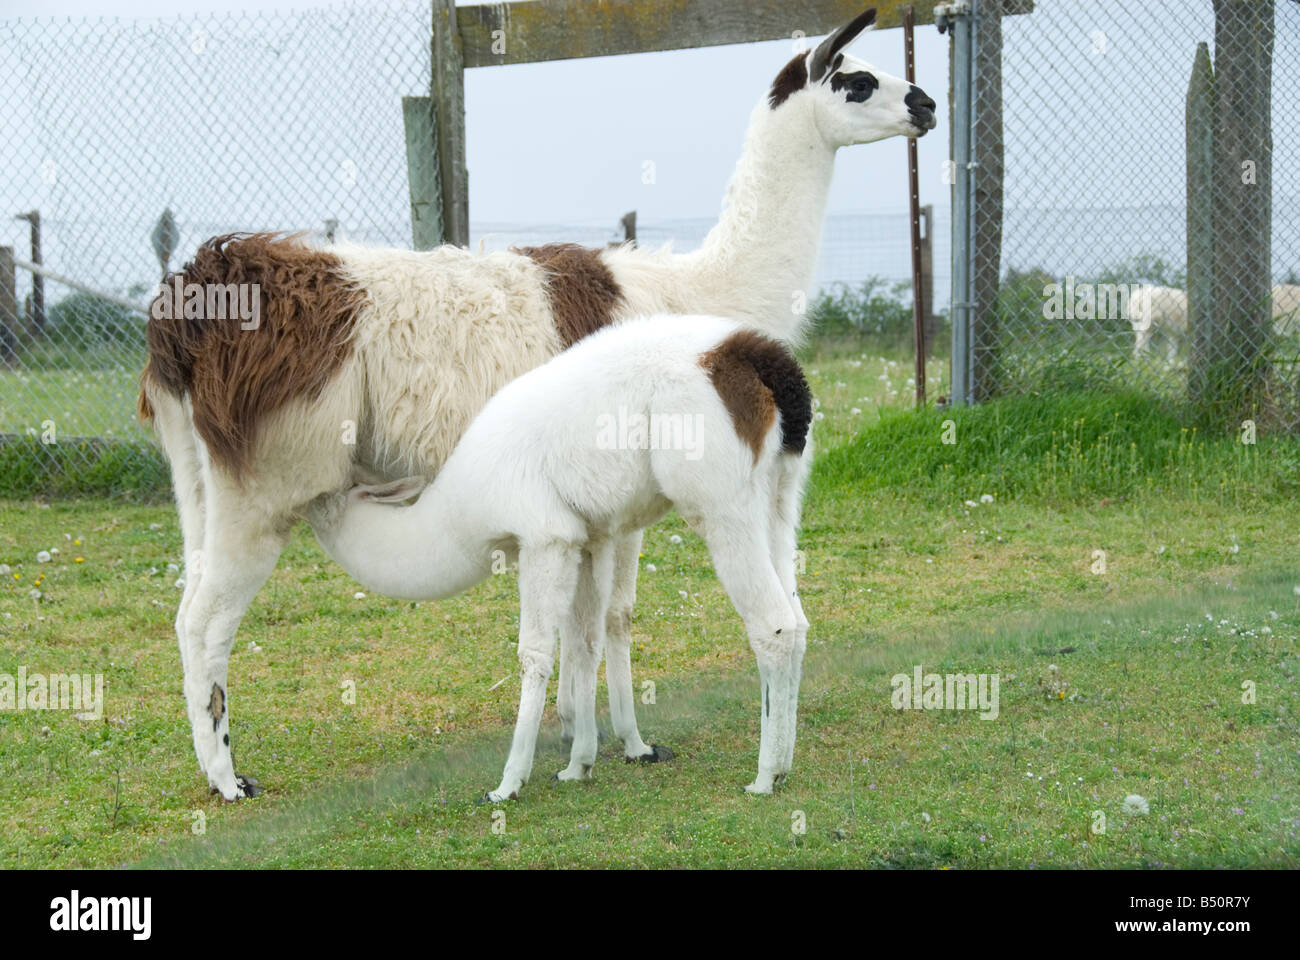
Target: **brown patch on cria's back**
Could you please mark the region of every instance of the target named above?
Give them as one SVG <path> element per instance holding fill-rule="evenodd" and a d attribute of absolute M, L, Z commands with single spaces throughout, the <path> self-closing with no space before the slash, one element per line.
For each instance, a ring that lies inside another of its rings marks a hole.
<path fill-rule="evenodd" d="M 794 93 L 806 86 L 808 78 L 808 74 L 805 54 L 799 54 L 789 61 L 776 77 L 769 93 L 769 107 L 775 109 L 783 103 Z"/>
<path fill-rule="evenodd" d="M 532 259 L 546 272 L 548 281 L 547 290 L 555 325 L 566 348 L 611 322 L 615 311 L 623 301 L 622 291 L 609 268 L 598 251 L 571 243 L 559 243 L 539 246 L 513 247 L 512 251 Z"/>
<path fill-rule="evenodd" d="M 259 323 L 255 329 L 241 329 L 241 320 L 184 316 L 184 304 L 175 305 L 168 318 L 150 318 L 145 329 L 149 355 L 143 378 L 179 398 L 188 392 L 193 406 L 194 425 L 214 461 L 238 478 L 246 472 L 258 429 L 267 416 L 293 399 L 315 399 L 351 352 L 350 336 L 365 295 L 343 278 L 339 257 L 298 243 L 297 237 L 266 234 L 229 234 L 206 241 L 179 274 L 182 284 L 259 284 Z M 151 405 L 142 387 L 139 406 L 142 417 L 152 416 Z M 174 291 L 175 273 L 164 280 Z"/>
<path fill-rule="evenodd" d="M 712 383 L 730 414 L 738 436 L 752 449 L 756 463 L 761 452 L 764 439 L 771 428 L 778 410 L 781 416 L 782 450 L 799 455 L 804 449 L 812 413 L 810 391 L 801 369 L 787 346 L 753 331 L 740 329 L 727 337 L 714 348 L 701 356 L 700 365 L 708 372 Z"/>

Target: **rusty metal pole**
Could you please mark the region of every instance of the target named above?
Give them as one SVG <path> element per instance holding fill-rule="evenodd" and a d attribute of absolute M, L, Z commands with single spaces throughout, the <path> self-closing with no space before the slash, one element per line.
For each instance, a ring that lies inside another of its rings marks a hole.
<path fill-rule="evenodd" d="M 919 180 L 917 138 L 907 137 L 912 273 L 912 281 L 914 302 L 915 390 L 916 403 L 919 408 L 926 403 L 926 308 L 922 270 L 922 250 L 920 224 Z M 913 6 L 907 6 L 903 12 L 903 31 L 905 51 L 905 78 L 910 85 L 915 83 L 914 43 L 913 36 L 915 17 Z"/>

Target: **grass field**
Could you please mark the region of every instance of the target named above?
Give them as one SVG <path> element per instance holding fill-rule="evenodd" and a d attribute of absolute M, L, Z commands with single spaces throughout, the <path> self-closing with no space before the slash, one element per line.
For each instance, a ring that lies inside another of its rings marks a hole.
<path fill-rule="evenodd" d="M 1300 853 L 1300 753 L 1296 719 L 1300 646 L 1300 520 L 1295 513 L 1300 447 L 1264 436 L 1256 447 L 1198 437 L 1130 397 L 1023 398 L 956 412 L 898 413 L 909 372 L 879 356 L 838 350 L 807 362 L 822 416 L 814 428 L 819 457 L 804 512 L 802 596 L 812 623 L 793 776 L 772 798 L 743 794 L 757 761 L 758 681 L 740 623 L 714 579 L 701 543 L 674 516 L 649 531 L 644 549 L 633 650 L 635 682 L 653 681 L 654 702 L 637 704 L 642 734 L 677 751 L 666 766 L 624 766 L 616 743 L 605 741 L 592 783 L 553 784 L 549 777 L 566 764 L 549 709 L 532 781 L 516 803 L 495 807 L 475 802 L 500 776 L 519 692 L 513 644 L 518 618 L 515 577 L 506 573 L 453 600 L 427 605 L 364 597 L 300 529 L 245 620 L 231 662 L 232 737 L 238 770 L 258 776 L 268 793 L 232 806 L 210 796 L 193 760 L 173 631 L 179 539 L 171 507 L 103 501 L 0 501 L 0 562 L 11 568 L 0 588 L 0 671 L 103 673 L 105 718 L 80 721 L 69 711 L 0 712 L 0 862 L 5 866 L 217 865 L 238 866 L 1295 866 Z M 893 709 L 890 678 L 924 672 L 996 674 L 1001 698 L 996 721 L 969 711 Z M 1129 794 L 1144 797 L 1147 813 L 1122 810 Z"/>

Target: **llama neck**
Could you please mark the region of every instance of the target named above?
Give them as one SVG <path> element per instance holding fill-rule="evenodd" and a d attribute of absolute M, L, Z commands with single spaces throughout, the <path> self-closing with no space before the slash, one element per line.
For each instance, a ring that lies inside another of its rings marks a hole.
<path fill-rule="evenodd" d="M 764 100 L 754 110 L 742 155 L 730 182 L 723 212 L 698 253 L 696 267 L 705 286 L 727 292 L 728 300 L 719 306 L 737 308 L 764 327 L 771 325 L 773 315 L 790 315 L 797 292 L 810 297 L 836 151 L 822 140 L 810 110 L 788 108 L 773 111 Z"/>
<path fill-rule="evenodd" d="M 408 507 L 348 499 L 338 500 L 309 518 L 323 548 L 355 580 L 370 591 L 401 599 L 432 600 L 454 595 L 485 579 L 490 571 L 489 544 L 485 537 L 456 505 L 464 500 L 440 489 L 437 482 L 425 489 L 414 505 Z"/>

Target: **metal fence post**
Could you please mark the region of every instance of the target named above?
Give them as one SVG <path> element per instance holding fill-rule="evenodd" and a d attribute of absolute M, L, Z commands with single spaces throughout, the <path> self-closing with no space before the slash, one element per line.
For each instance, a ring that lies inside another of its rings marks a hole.
<path fill-rule="evenodd" d="M 952 199 L 951 241 L 951 306 L 952 324 L 951 399 L 953 404 L 968 404 L 971 400 L 971 289 L 973 242 L 972 138 L 974 125 L 973 84 L 973 41 L 974 19 L 971 2 L 965 0 L 936 7 L 936 21 L 941 11 L 952 31 L 950 51 L 950 120 Z"/>

